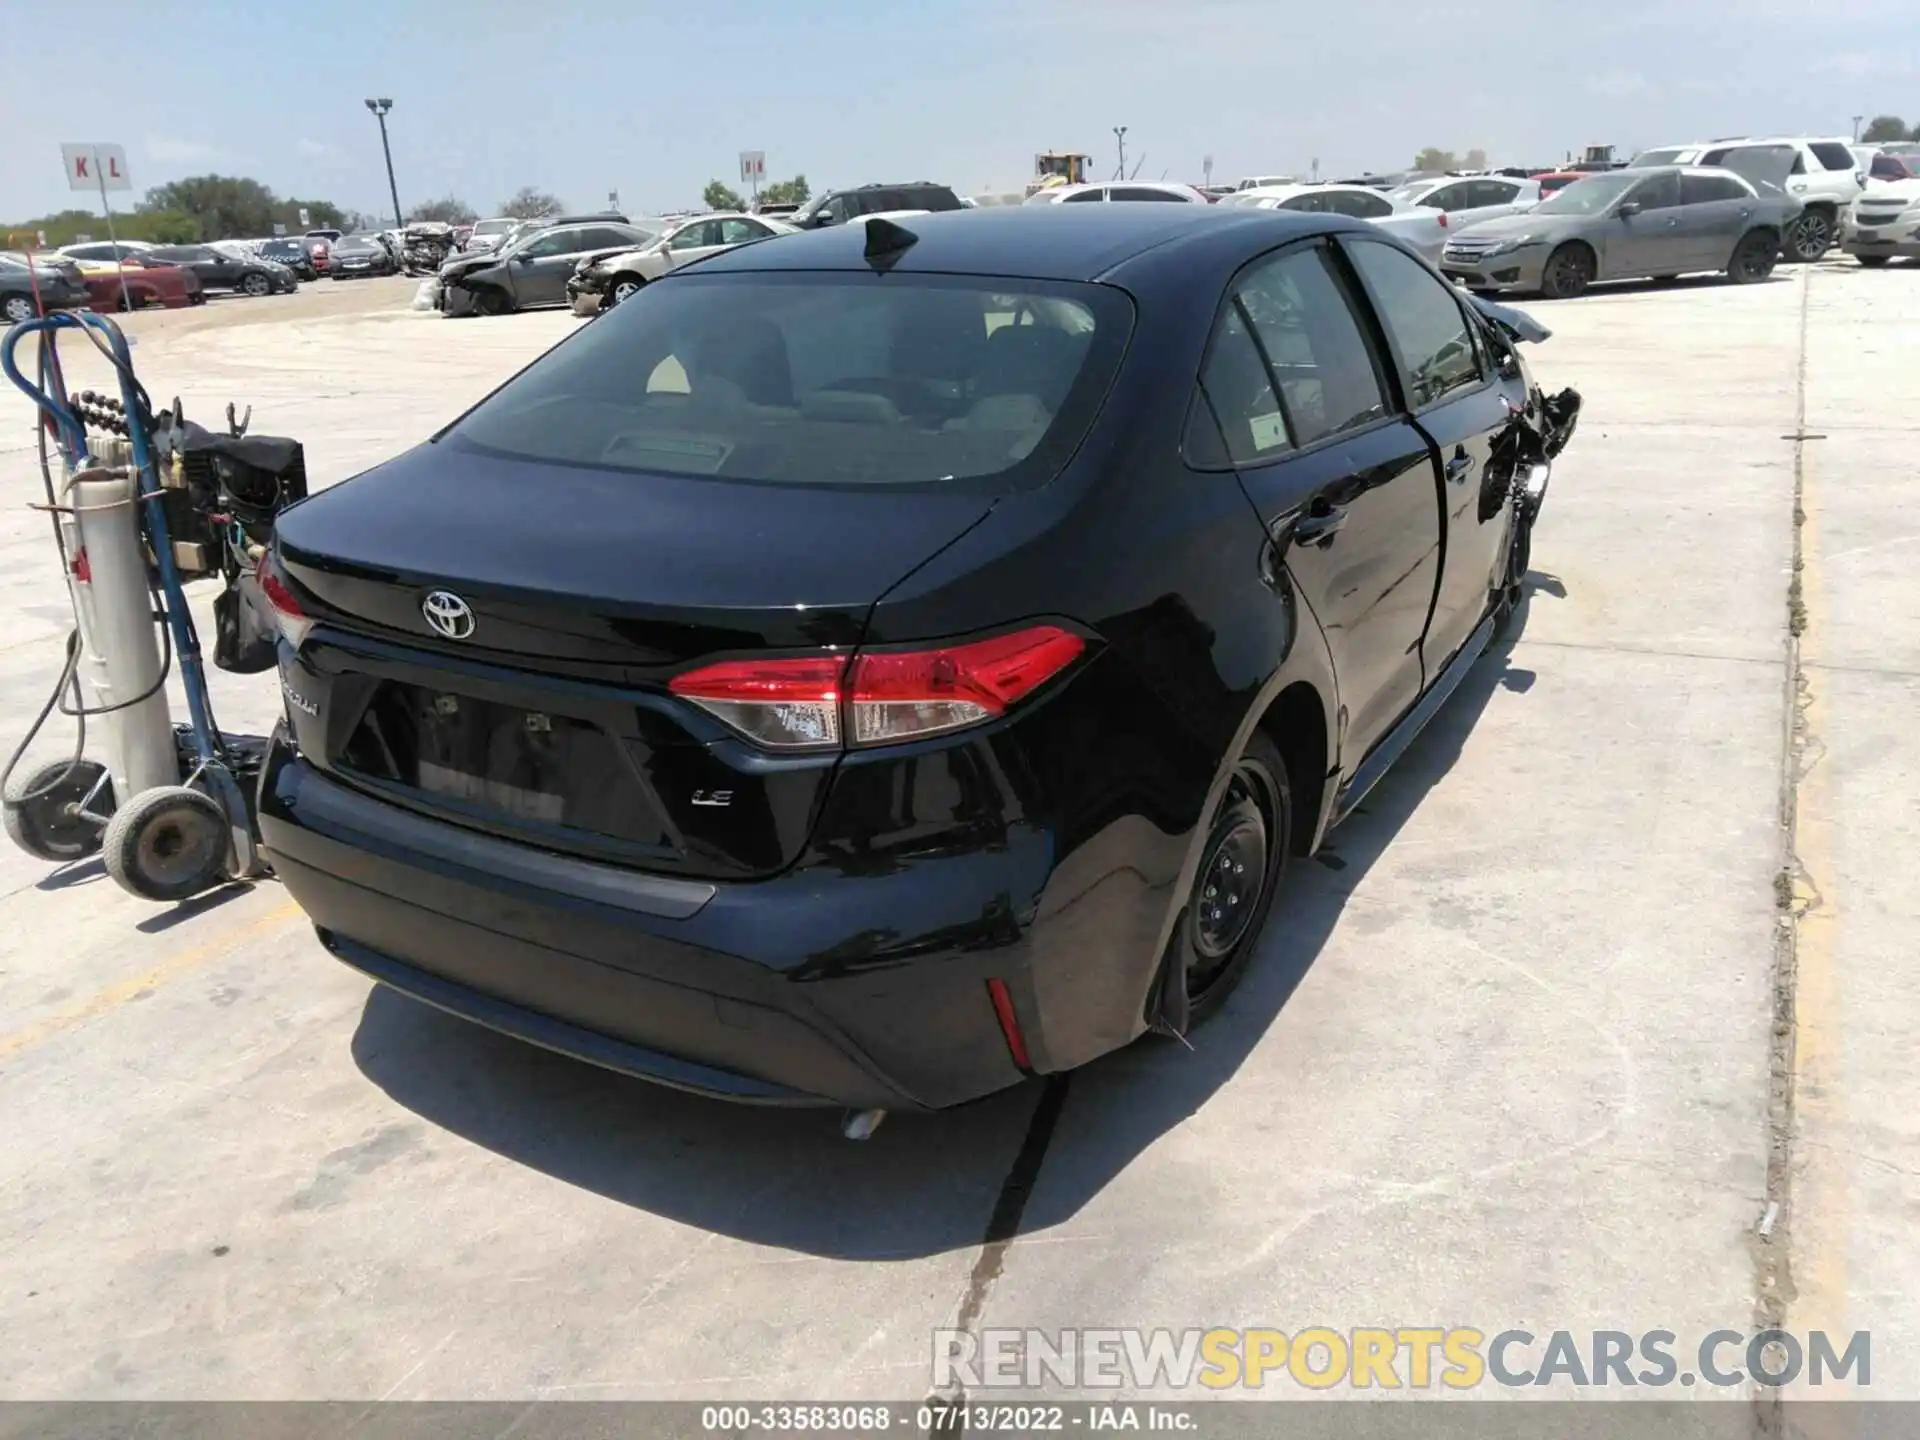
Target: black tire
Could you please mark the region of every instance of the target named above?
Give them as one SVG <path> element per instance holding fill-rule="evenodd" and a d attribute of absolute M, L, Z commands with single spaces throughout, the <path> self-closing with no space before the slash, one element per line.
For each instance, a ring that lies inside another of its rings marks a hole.
<path fill-rule="evenodd" d="M 247 274 L 242 278 L 240 289 L 246 294 L 253 297 L 262 297 L 271 293 L 272 283 L 269 276 L 255 272 Z"/>
<path fill-rule="evenodd" d="M 1574 298 L 1585 292 L 1595 278 L 1596 265 L 1593 253 L 1586 245 L 1576 242 L 1570 242 L 1554 249 L 1543 268 L 1541 290 L 1543 295 L 1552 300 Z"/>
<path fill-rule="evenodd" d="M 209 795 L 185 786 L 161 786 L 141 792 L 116 810 L 103 840 L 104 861 L 111 878 L 132 894 L 157 902 L 175 902 L 202 893 L 227 879 L 227 859 L 231 843 L 226 815 Z"/>
<path fill-rule="evenodd" d="M 1835 218 L 1823 208 L 1808 208 L 1788 226 L 1782 249 L 1787 258 L 1799 263 L 1811 263 L 1820 259 L 1833 244 L 1835 237 Z"/>
<path fill-rule="evenodd" d="M 1856 255 L 1855 258 L 1859 265 L 1866 268 L 1878 268 L 1886 266 L 1890 257 L 1884 256 Z"/>
<path fill-rule="evenodd" d="M 1174 953 L 1185 968 L 1190 1025 L 1216 1012 L 1242 977 L 1259 945 L 1273 900 L 1282 884 L 1290 856 L 1293 820 L 1289 776 L 1282 756 L 1263 731 L 1253 733 L 1208 826 L 1201 863 L 1194 880 Z"/>
<path fill-rule="evenodd" d="M 474 314 L 485 316 L 500 316 L 509 313 L 512 308 L 509 298 L 503 291 L 491 286 L 472 288 L 473 299 L 471 307 Z"/>
<path fill-rule="evenodd" d="M 1742 237 L 1736 246 L 1727 269 L 1728 278 L 1735 284 L 1749 284 L 1763 282 L 1772 275 L 1779 258 L 1779 243 L 1773 235 L 1764 231 L 1753 231 Z"/>
<path fill-rule="evenodd" d="M 99 763 L 84 759 L 74 763 L 64 760 L 50 762 L 10 784 L 3 805 L 5 832 L 17 847 L 41 860 L 64 864 L 93 854 L 102 847 L 102 827 L 79 814 L 78 808 L 105 772 Z M 106 784 L 92 806 L 99 814 L 113 810 L 111 782 Z"/>
<path fill-rule="evenodd" d="M 23 295 L 10 295 L 0 302 L 0 313 L 10 325 L 35 318 L 37 313 L 32 297 Z"/>
<path fill-rule="evenodd" d="M 1497 299 L 1502 292 L 1496 288 L 1478 287 L 1479 288 L 1469 287 L 1469 293 L 1476 297 L 1487 299 Z"/>
<path fill-rule="evenodd" d="M 644 279 L 636 275 L 623 273 L 612 278 L 609 282 L 602 308 L 611 308 L 629 298 L 647 283 Z"/>

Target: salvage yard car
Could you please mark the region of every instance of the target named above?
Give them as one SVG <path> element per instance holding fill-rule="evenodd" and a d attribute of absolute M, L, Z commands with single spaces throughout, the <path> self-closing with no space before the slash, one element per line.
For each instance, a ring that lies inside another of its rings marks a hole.
<path fill-rule="evenodd" d="M 19 252 L 0 252 L 0 323 L 13 324 L 34 318 L 42 310 L 89 307 L 91 300 L 77 264 L 70 261 L 60 264 L 58 256 L 28 256 Z"/>
<path fill-rule="evenodd" d="M 1920 259 L 1920 180 L 1903 180 L 1876 185 L 1854 202 L 1842 234 L 1841 249 L 1866 267 L 1882 266 L 1893 258 Z"/>
<path fill-rule="evenodd" d="M 209 246 L 158 246 L 142 253 L 145 259 L 180 265 L 192 271 L 204 290 L 229 290 L 255 297 L 298 290 L 298 280 L 293 270 L 286 265 L 256 258 L 238 257 Z"/>
<path fill-rule="evenodd" d="M 1557 300 L 1579 296 L 1595 281 L 1651 278 L 1665 281 L 1693 271 L 1722 271 L 1736 284 L 1767 280 L 1778 262 L 1782 239 L 1802 208 L 1782 187 L 1792 152 L 1778 149 L 1741 158 L 1752 179 L 1727 169 L 1686 166 L 1631 168 L 1596 174 L 1569 185 L 1524 214 L 1469 226 L 1449 239 L 1441 258 L 1442 272 L 1475 291 L 1529 290 Z"/>
<path fill-rule="evenodd" d="M 342 236 L 331 244 L 331 276 L 337 281 L 353 278 L 398 274 L 400 266 L 391 249 L 379 237 L 367 235 Z"/>
<path fill-rule="evenodd" d="M 1295 185 L 1242 190 L 1220 202 L 1226 205 L 1310 213 L 1336 214 L 1367 220 L 1411 246 L 1429 261 L 1437 260 L 1446 241 L 1451 223 L 1443 211 L 1418 205 L 1374 187 L 1356 184 Z"/>
<path fill-rule="evenodd" d="M 574 273 L 566 282 L 566 293 L 575 313 L 586 317 L 622 302 L 646 284 L 673 269 L 742 244 L 794 231 L 792 226 L 771 218 L 745 213 L 721 213 L 692 218 L 674 226 L 642 247 L 616 252 L 610 255 L 590 254 L 576 262 Z"/>
<path fill-rule="evenodd" d="M 1522 315 L 1470 301 L 1391 237 L 1339 216 L 1181 205 L 1083 205 L 870 221 L 738 248 L 658 280 L 527 368 L 425 444 L 285 511 L 261 583 L 278 617 L 285 710 L 261 778 L 260 827 L 276 871 L 335 956 L 384 984 L 508 1034 L 673 1087 L 757 1103 L 940 1108 L 1088 1061 L 1154 1028 L 1177 1033 L 1218 1007 L 1254 959 L 1288 868 L 1351 814 L 1516 611 L 1534 518 L 1580 402 L 1536 388 L 1515 344 L 1546 333 Z"/>
<path fill-rule="evenodd" d="M 446 315 L 478 314 L 499 315 L 529 306 L 568 303 L 568 283 L 580 258 L 644 246 L 656 239 L 656 232 L 623 222 L 594 221 L 533 230 L 512 240 L 497 251 L 456 255 L 440 268 L 440 307 Z"/>

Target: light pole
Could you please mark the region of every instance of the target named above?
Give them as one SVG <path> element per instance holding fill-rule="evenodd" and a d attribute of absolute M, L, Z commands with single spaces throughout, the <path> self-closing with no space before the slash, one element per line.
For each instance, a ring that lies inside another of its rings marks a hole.
<path fill-rule="evenodd" d="M 390 98 L 368 99 L 363 102 L 375 116 L 379 124 L 393 207 L 397 227 L 402 227 L 404 223 L 398 198 L 385 119 L 393 104 Z"/>
<path fill-rule="evenodd" d="M 1853 140 L 1857 143 L 1860 137 L 1862 122 L 1866 117 L 1857 115 L 1853 117 Z"/>
<path fill-rule="evenodd" d="M 1124 137 L 1128 127 L 1123 125 L 1114 127 L 1113 132 L 1116 137 L 1118 149 L 1119 167 L 1117 178 L 1124 180 L 1126 176 L 1125 151 Z"/>

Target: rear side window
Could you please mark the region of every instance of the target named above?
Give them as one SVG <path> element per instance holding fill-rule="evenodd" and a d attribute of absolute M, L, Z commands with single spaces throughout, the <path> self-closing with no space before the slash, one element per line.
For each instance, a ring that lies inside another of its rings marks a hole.
<path fill-rule="evenodd" d="M 1477 386 L 1482 378 L 1480 364 L 1465 315 L 1452 289 L 1404 252 L 1388 245 L 1354 238 L 1346 247 L 1372 296 L 1376 310 L 1397 351 L 1410 383 L 1408 402 L 1416 411 L 1435 403 L 1450 394 Z"/>
<path fill-rule="evenodd" d="M 1089 429 L 1121 360 L 1132 323 L 1131 303 L 1116 288 L 1087 284 L 860 272 L 685 274 L 646 289 L 540 359 L 460 421 L 445 438 L 518 458 L 615 470 L 821 486 L 955 485 L 976 482 L 994 492 L 1043 483 L 1055 474 Z"/>
<path fill-rule="evenodd" d="M 1511 204 L 1519 194 L 1519 186 L 1511 181 L 1482 180 L 1474 182 L 1470 188 L 1468 208 Z"/>
<path fill-rule="evenodd" d="M 1809 146 L 1815 156 L 1827 170 L 1850 171 L 1858 168 L 1858 163 L 1848 147 L 1836 142 L 1815 142 Z"/>
<path fill-rule="evenodd" d="M 1060 203 L 1084 203 L 1105 201 L 1105 191 L 1100 188 L 1092 188 L 1071 193 L 1063 197 Z"/>
<path fill-rule="evenodd" d="M 1726 176 L 1686 174 L 1681 177 L 1681 200 L 1683 205 L 1689 205 L 1750 198 L 1747 191 L 1738 181 Z"/>
<path fill-rule="evenodd" d="M 1635 168 L 1662 166 L 1674 163 L 1680 155 L 1684 153 L 1682 149 L 1664 149 L 1641 152 L 1630 164 Z"/>
<path fill-rule="evenodd" d="M 1444 185 L 1432 192 L 1418 202 L 1420 206 L 1447 212 L 1468 207 L 1469 203 L 1470 188 L 1466 183 Z"/>
<path fill-rule="evenodd" d="M 1368 423 L 1386 413 L 1380 380 L 1345 293 L 1332 273 L 1326 251 L 1316 246 L 1288 251 L 1245 272 L 1236 283 L 1209 348 L 1186 441 L 1188 460 L 1201 469 L 1256 462 Z"/>
<path fill-rule="evenodd" d="M 1669 173 L 1654 176 L 1635 186 L 1628 198 L 1648 211 L 1676 207 L 1681 203 L 1679 180 L 1676 175 Z"/>
<path fill-rule="evenodd" d="M 1140 186 L 1120 186 L 1111 188 L 1108 198 L 1113 201 L 1136 201 L 1185 203 L 1180 195 L 1168 191 Z"/>
<path fill-rule="evenodd" d="M 1385 217 L 1393 213 L 1393 204 L 1383 196 L 1371 193 L 1345 191 L 1330 193 L 1324 197 L 1326 211 L 1356 218 L 1372 219 Z"/>
<path fill-rule="evenodd" d="M 951 188 L 943 186 L 911 187 L 904 195 L 906 203 L 899 208 L 923 209 L 932 212 L 950 211 L 965 208 Z"/>

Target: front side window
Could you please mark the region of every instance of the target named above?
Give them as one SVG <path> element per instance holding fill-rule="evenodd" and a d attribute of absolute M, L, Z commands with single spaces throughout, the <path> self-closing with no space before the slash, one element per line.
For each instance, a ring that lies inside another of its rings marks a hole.
<path fill-rule="evenodd" d="M 862 272 L 684 274 L 644 290 L 539 360 L 460 421 L 443 439 L 514 457 L 612 470 L 803 485 L 876 486 L 977 484 L 995 492 L 1045 483 L 1089 429 L 1125 350 L 1133 309 L 1121 291 L 1100 285 Z"/>
<path fill-rule="evenodd" d="M 719 243 L 713 235 L 717 228 L 714 222 L 701 221 L 686 225 L 676 232 L 668 243 L 671 250 L 687 250 L 700 248 Z"/>
<path fill-rule="evenodd" d="M 1373 219 L 1382 218 L 1393 213 L 1392 203 L 1380 194 L 1360 191 L 1335 191 L 1325 195 L 1325 209 L 1333 213 L 1360 219 Z"/>
<path fill-rule="evenodd" d="M 537 236 L 527 242 L 519 252 L 523 257 L 543 258 L 568 253 L 574 248 L 576 232 L 569 230 L 553 230 Z"/>
<path fill-rule="evenodd" d="M 772 231 L 757 222 L 739 218 L 729 218 L 718 223 L 720 234 L 717 243 L 725 245 L 738 245 L 763 237 Z"/>
<path fill-rule="evenodd" d="M 1731 177 L 1688 173 L 1681 177 L 1681 204 L 1692 205 L 1750 198 L 1744 187 Z"/>
<path fill-rule="evenodd" d="M 1467 184 L 1447 184 L 1433 191 L 1418 202 L 1423 207 L 1448 212 L 1468 207 L 1470 188 Z"/>
<path fill-rule="evenodd" d="M 1102 202 L 1105 198 L 1105 190 L 1097 187 L 1076 191 L 1064 196 L 1060 203 L 1073 203 Z"/>
<path fill-rule="evenodd" d="M 1355 239 L 1346 248 L 1372 296 L 1377 313 L 1396 350 L 1409 382 L 1408 404 L 1418 411 L 1455 392 L 1479 385 L 1482 375 L 1467 320 L 1453 289 L 1405 253 L 1387 244 Z"/>
<path fill-rule="evenodd" d="M 1484 180 L 1474 182 L 1470 189 L 1467 209 L 1511 204 L 1516 200 L 1520 192 L 1519 185 L 1510 181 Z"/>

